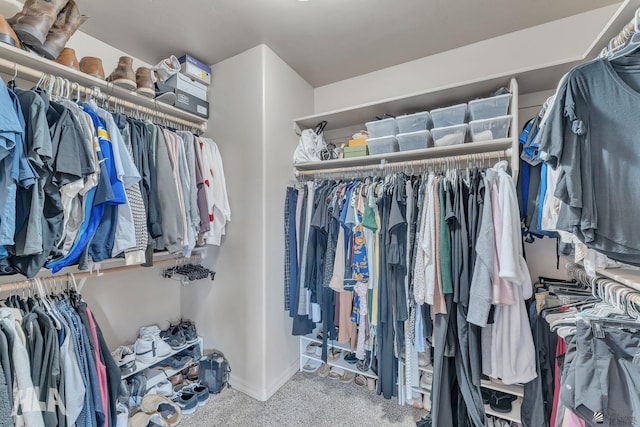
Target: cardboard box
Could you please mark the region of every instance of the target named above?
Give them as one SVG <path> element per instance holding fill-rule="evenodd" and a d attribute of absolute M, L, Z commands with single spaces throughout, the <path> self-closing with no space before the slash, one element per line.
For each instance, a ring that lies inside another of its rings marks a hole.
<path fill-rule="evenodd" d="M 161 91 L 173 91 L 180 90 L 207 102 L 207 97 L 208 87 L 204 84 L 189 77 L 181 73 L 179 73 L 167 79 L 164 83 L 158 82 L 158 89 Z"/>
<path fill-rule="evenodd" d="M 207 85 L 211 85 L 211 68 L 205 64 L 189 55 L 187 54 L 179 58 L 182 73 L 199 81 Z"/>
<path fill-rule="evenodd" d="M 344 158 L 349 158 L 367 156 L 368 154 L 368 148 L 365 144 L 364 146 L 346 147 L 344 147 Z"/>
<path fill-rule="evenodd" d="M 188 93 L 182 91 L 178 89 L 175 90 L 176 96 L 176 100 L 175 107 L 188 111 L 197 115 L 205 118 L 209 118 L 209 102 L 200 99 Z"/>
<path fill-rule="evenodd" d="M 349 140 L 348 145 L 349 147 L 353 147 L 362 146 L 366 145 L 367 138 L 359 138 L 357 139 L 353 139 Z"/>

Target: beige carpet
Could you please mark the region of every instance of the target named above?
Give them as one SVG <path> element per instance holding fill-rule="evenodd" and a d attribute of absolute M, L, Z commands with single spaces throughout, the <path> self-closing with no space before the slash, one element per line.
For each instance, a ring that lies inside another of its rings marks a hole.
<path fill-rule="evenodd" d="M 212 395 L 207 404 L 199 408 L 194 414 L 184 417 L 180 425 L 184 427 L 225 426 L 259 426 L 263 427 L 314 426 L 336 427 L 341 426 L 398 426 L 415 427 L 415 422 L 426 412 L 397 404 L 397 398 L 387 400 L 363 387 L 358 387 L 355 383 L 345 384 L 315 375 L 299 372 L 266 402 L 260 402 L 233 389 L 227 389 L 218 395 Z"/>

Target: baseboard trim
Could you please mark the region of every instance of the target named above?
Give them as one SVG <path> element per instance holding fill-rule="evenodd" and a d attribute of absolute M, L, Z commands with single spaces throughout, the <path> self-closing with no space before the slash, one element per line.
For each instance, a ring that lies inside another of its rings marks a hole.
<path fill-rule="evenodd" d="M 291 379 L 295 373 L 299 371 L 301 365 L 298 358 L 294 363 L 289 366 L 270 386 L 266 387 L 265 401 L 272 397 L 275 393 Z"/>
<path fill-rule="evenodd" d="M 230 381 L 231 387 L 255 399 L 263 402 L 268 400 L 272 396 L 299 370 L 299 360 L 297 360 L 292 364 L 268 387 L 262 390 L 252 386 L 242 378 L 232 377 Z"/>

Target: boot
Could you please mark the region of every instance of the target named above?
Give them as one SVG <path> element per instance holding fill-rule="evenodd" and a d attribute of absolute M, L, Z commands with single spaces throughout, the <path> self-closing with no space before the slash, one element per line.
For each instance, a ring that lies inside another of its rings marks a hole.
<path fill-rule="evenodd" d="M 22 11 L 10 18 L 8 21 L 22 42 L 32 46 L 37 45 L 42 45 L 46 40 L 47 35 L 58 15 L 63 8 L 68 2 L 68 0 L 26 0 L 23 7 Z"/>
<path fill-rule="evenodd" d="M 136 75 L 134 72 L 132 67 L 133 63 L 133 58 L 126 56 L 122 56 L 119 60 L 118 65 L 107 79 L 107 81 L 111 82 L 116 85 L 124 87 L 131 90 L 135 90 L 137 86 L 136 83 Z"/>
<path fill-rule="evenodd" d="M 80 70 L 84 73 L 95 77 L 103 80 L 105 79 L 105 75 L 101 59 L 96 57 L 83 57 L 80 61 Z"/>
<path fill-rule="evenodd" d="M 2 15 L 0 15 L 0 42 L 8 44 L 14 47 L 21 48 L 20 42 L 17 36 L 11 27 Z"/>
<path fill-rule="evenodd" d="M 58 57 L 55 62 L 80 71 L 80 66 L 74 49 L 68 48 L 64 48 Z"/>
<path fill-rule="evenodd" d="M 151 72 L 150 68 L 141 67 L 136 70 L 136 79 L 137 87 L 136 92 L 146 97 L 151 98 L 155 97 L 155 87 L 152 81 Z"/>
<path fill-rule="evenodd" d="M 70 0 L 58 16 L 47 36 L 45 43 L 41 45 L 33 45 L 34 49 L 43 56 L 52 60 L 58 57 L 68 41 L 82 23 L 86 21 L 88 17 L 84 15 L 81 15 L 74 0 Z"/>

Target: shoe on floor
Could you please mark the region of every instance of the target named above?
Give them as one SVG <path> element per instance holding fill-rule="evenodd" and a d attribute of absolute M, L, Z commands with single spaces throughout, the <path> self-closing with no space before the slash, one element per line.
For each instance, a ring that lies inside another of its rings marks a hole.
<path fill-rule="evenodd" d="M 302 369 L 305 372 L 310 373 L 314 373 L 319 369 L 322 364 L 322 362 L 312 359 L 308 359 Z"/>
<path fill-rule="evenodd" d="M 193 392 L 182 389 L 180 389 L 173 395 L 172 401 L 179 405 L 183 415 L 193 414 L 196 410 L 198 406 L 198 400 L 197 395 Z"/>
<path fill-rule="evenodd" d="M 363 375 L 358 374 L 355 378 L 354 382 L 355 382 L 356 385 L 363 387 L 367 385 L 367 377 L 366 377 Z"/>
<path fill-rule="evenodd" d="M 333 366 L 335 367 L 332 367 L 329 373 L 329 378 L 335 380 L 340 380 L 343 376 L 345 373 L 344 369 L 337 367 Z"/>
<path fill-rule="evenodd" d="M 159 414 L 168 425 L 172 427 L 177 425 L 180 421 L 182 417 L 182 412 L 180 406 L 175 402 L 163 396 L 158 395 L 146 394 L 142 400 L 140 407 L 140 410 L 148 414 Z"/>
<path fill-rule="evenodd" d="M 127 405 L 123 403 L 119 402 L 118 401 L 116 408 L 117 410 L 116 427 L 127 427 L 129 419 L 129 411 Z"/>
<path fill-rule="evenodd" d="M 370 391 L 374 391 L 375 392 L 377 387 L 375 378 L 367 377 L 367 386 Z"/>
<path fill-rule="evenodd" d="M 346 371 L 342 376 L 342 378 L 340 378 L 340 382 L 345 383 L 350 383 L 354 381 L 356 374 L 350 371 Z"/>
<path fill-rule="evenodd" d="M 155 394 L 167 397 L 171 397 L 174 393 L 173 386 L 168 379 L 162 381 L 149 389 L 147 394 Z"/>
<path fill-rule="evenodd" d="M 331 368 L 326 364 L 322 364 L 318 370 L 318 376 L 325 378 L 329 375 Z"/>
<path fill-rule="evenodd" d="M 198 382 L 199 383 L 192 383 L 184 386 L 181 390 L 188 392 L 194 393 L 196 395 L 198 406 L 204 406 L 209 399 L 210 395 L 208 387 L 205 386 Z"/>
<path fill-rule="evenodd" d="M 148 414 L 143 412 L 139 412 L 129 419 L 128 427 L 147 427 L 151 426 L 156 427 L 169 427 L 169 424 L 164 420 L 160 414 L 156 413 L 152 414 Z"/>

